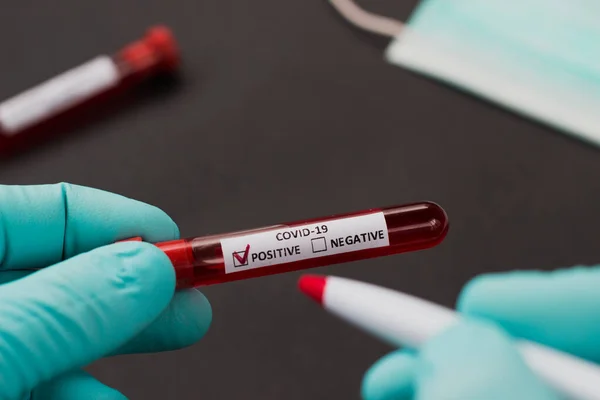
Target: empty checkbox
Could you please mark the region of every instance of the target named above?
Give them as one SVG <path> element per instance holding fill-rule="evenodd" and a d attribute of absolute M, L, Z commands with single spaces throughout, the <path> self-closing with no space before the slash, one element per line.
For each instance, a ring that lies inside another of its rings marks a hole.
<path fill-rule="evenodd" d="M 313 253 L 323 252 L 327 250 L 326 241 L 327 240 L 323 237 L 318 237 L 320 238 L 315 238 L 311 240 L 312 247 Z"/>

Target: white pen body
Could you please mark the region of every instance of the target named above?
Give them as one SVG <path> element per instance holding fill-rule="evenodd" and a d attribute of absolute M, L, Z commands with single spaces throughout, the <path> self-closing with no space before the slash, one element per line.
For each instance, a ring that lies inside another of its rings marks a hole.
<path fill-rule="evenodd" d="M 457 315 L 447 308 L 395 291 L 366 283 L 338 277 L 328 277 L 323 299 L 323 307 L 332 313 L 363 330 L 367 331 L 392 345 L 405 347 L 416 348 L 436 334 L 458 321 Z"/>
<path fill-rule="evenodd" d="M 399 292 L 373 285 L 348 279 L 329 276 L 325 287 L 322 304 L 325 309 L 346 321 L 394 346 L 417 349 L 428 340 L 459 321 L 459 314 L 448 308 Z M 519 350 L 528 366 L 543 380 L 558 392 L 574 400 L 600 400 L 600 368 L 596 365 L 565 353 L 530 342 L 521 340 L 516 342 Z"/>

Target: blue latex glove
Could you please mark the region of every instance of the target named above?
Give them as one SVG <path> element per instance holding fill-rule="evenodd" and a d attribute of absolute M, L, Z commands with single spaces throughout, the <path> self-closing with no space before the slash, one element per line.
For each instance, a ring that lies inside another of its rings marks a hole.
<path fill-rule="evenodd" d="M 600 268 L 577 267 L 553 272 L 528 271 L 485 275 L 474 279 L 464 289 L 460 296 L 457 309 L 467 316 L 465 321 L 434 338 L 416 353 L 404 350 L 393 353 L 380 360 L 368 371 L 363 382 L 363 397 L 368 400 L 402 400 L 406 399 L 431 400 L 493 400 L 497 399 L 554 400 L 559 398 L 528 369 L 513 345 L 511 337 L 518 337 L 538 342 L 595 362 L 600 361 Z"/>
<path fill-rule="evenodd" d="M 177 226 L 166 214 L 154 207 L 116 195 L 93 189 L 65 184 L 32 186 L 0 186 L 0 399 L 70 400 L 93 399 L 114 400 L 126 397 L 78 369 L 107 355 L 174 350 L 193 344 L 206 333 L 212 318 L 210 304 L 200 292 L 191 290 L 175 293 L 175 280 L 173 268 L 164 253 L 148 243 L 131 242 L 111 244 L 115 241 L 139 235 L 150 241 L 174 240 L 179 234 Z M 27 268 L 44 268 L 34 274 L 16 270 Z"/>

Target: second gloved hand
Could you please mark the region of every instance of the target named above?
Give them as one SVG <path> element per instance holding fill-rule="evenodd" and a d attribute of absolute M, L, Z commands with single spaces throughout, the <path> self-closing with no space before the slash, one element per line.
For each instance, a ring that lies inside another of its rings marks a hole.
<path fill-rule="evenodd" d="M 433 339 L 418 352 L 401 351 L 388 355 L 374 365 L 366 375 L 363 384 L 363 397 L 367 400 L 493 400 L 497 399 L 554 400 L 559 397 L 532 374 L 515 349 L 511 337 L 516 337 L 537 342 L 594 362 L 600 362 L 600 267 L 577 267 L 552 272 L 524 271 L 484 275 L 476 278 L 465 287 L 460 297 L 457 308 L 468 319 Z"/>
<path fill-rule="evenodd" d="M 418 353 L 405 350 L 398 351 L 383 358 L 374 365 L 367 374 L 363 383 L 363 398 L 367 400 L 552 400 L 559 400 L 559 397 L 534 375 L 524 362 L 510 338 L 503 331 L 492 325 L 478 321 L 463 321 L 428 342 Z"/>

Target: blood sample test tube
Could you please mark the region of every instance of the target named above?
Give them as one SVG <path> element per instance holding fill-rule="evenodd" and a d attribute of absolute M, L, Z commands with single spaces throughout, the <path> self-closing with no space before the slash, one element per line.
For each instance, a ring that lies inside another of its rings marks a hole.
<path fill-rule="evenodd" d="M 318 267 L 430 248 L 442 242 L 448 232 L 448 223 L 445 211 L 439 205 L 429 202 L 423 202 L 392 207 L 382 208 L 276 225 L 262 228 L 231 233 L 155 243 L 170 259 L 176 271 L 178 289 L 209 285 L 292 271 Z M 142 240 L 140 237 L 127 240 Z"/>
<path fill-rule="evenodd" d="M 113 55 L 101 55 L 7 100 L 0 104 L 0 153 L 6 153 L 18 144 L 30 144 L 32 137 L 48 136 L 57 123 L 76 117 L 90 106 L 96 106 L 98 102 L 112 98 L 116 94 L 123 92 L 153 76 L 164 72 L 169 73 L 177 69 L 179 62 L 179 52 L 173 36 L 169 29 L 163 26 L 156 26 L 149 29 L 143 38 L 126 46 Z"/>

